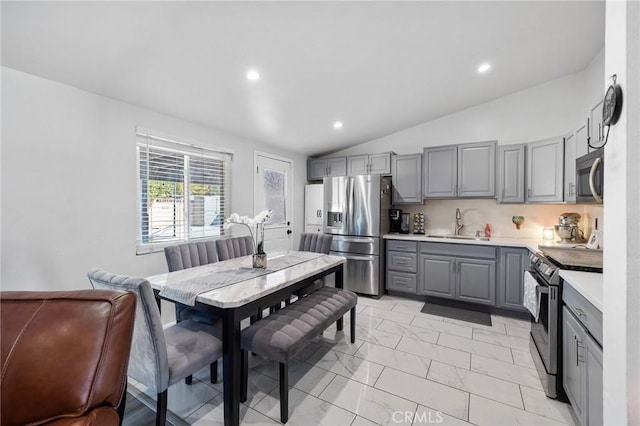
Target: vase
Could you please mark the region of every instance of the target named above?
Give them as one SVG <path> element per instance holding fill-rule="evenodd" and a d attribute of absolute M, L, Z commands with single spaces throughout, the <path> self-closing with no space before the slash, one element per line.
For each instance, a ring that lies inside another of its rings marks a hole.
<path fill-rule="evenodd" d="M 267 255 L 264 253 L 260 254 L 253 254 L 253 268 L 260 268 L 265 269 L 267 266 Z"/>

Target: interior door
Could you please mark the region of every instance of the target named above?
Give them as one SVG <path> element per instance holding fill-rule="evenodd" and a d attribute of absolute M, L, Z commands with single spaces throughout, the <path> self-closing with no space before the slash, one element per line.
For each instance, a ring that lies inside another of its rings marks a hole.
<path fill-rule="evenodd" d="M 292 160 L 268 154 L 256 152 L 255 158 L 256 172 L 254 184 L 254 209 L 256 213 L 266 209 L 272 209 L 272 217 L 265 223 L 264 236 L 264 248 L 266 252 L 277 250 L 291 250 L 291 228 L 292 206 L 291 200 L 292 188 Z"/>

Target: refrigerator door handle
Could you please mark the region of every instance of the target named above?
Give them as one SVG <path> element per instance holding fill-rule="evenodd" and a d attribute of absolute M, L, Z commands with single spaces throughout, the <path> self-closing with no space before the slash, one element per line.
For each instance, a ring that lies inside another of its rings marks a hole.
<path fill-rule="evenodd" d="M 347 191 L 346 198 L 346 206 L 347 210 L 346 215 L 346 226 L 347 234 L 352 234 L 354 233 L 352 228 L 353 226 L 354 199 L 354 181 L 353 177 L 347 177 L 347 181 L 346 190 Z"/>

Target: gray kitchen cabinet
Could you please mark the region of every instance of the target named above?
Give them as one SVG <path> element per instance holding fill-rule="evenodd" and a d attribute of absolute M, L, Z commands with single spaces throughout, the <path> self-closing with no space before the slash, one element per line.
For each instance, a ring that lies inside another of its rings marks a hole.
<path fill-rule="evenodd" d="M 424 169 L 423 194 L 424 198 L 482 197 L 486 198 L 495 197 L 495 163 L 496 141 L 489 141 L 451 146 L 433 147 L 425 148 L 423 154 Z"/>
<path fill-rule="evenodd" d="M 592 151 L 588 146 L 587 140 L 588 136 L 588 130 L 587 123 L 583 123 L 574 131 L 576 138 L 576 158 L 587 154 Z"/>
<path fill-rule="evenodd" d="M 564 201 L 568 203 L 576 203 L 576 161 L 577 139 L 576 133 L 575 131 L 566 136 L 564 146 Z"/>
<path fill-rule="evenodd" d="M 406 241 L 402 240 L 386 240 L 386 286 L 387 290 L 413 294 L 416 294 L 417 288 L 417 242 Z"/>
<path fill-rule="evenodd" d="M 602 112 L 603 100 L 601 100 L 590 109 L 589 124 L 589 129 L 588 140 L 591 145 L 596 147 L 600 147 L 604 143 L 605 135 L 606 130 L 603 124 L 602 117 Z"/>
<path fill-rule="evenodd" d="M 458 145 L 457 168 L 458 197 L 495 197 L 495 173 L 496 141 Z"/>
<path fill-rule="evenodd" d="M 495 294 L 496 286 L 496 261 L 459 258 L 456 261 L 457 276 L 456 285 L 456 298 L 463 301 L 471 302 L 490 305 L 495 305 L 496 298 Z"/>
<path fill-rule="evenodd" d="M 387 153 L 350 156 L 347 157 L 347 174 L 350 175 L 373 174 L 391 174 L 391 159 L 392 153 Z"/>
<path fill-rule="evenodd" d="M 422 154 L 411 154 L 409 155 L 393 155 L 391 160 L 392 186 L 392 204 L 423 204 L 422 189 Z"/>
<path fill-rule="evenodd" d="M 586 416 L 586 424 L 590 426 L 603 425 L 603 351 L 591 336 L 587 335 L 586 342 L 586 378 L 585 382 L 586 394 L 586 404 L 584 409 Z"/>
<path fill-rule="evenodd" d="M 497 291 L 498 291 L 497 306 L 501 308 L 525 312 L 526 310 L 523 305 L 524 279 L 524 273 L 529 264 L 529 251 L 526 249 L 507 247 L 499 248 L 499 271 Z"/>
<path fill-rule="evenodd" d="M 422 242 L 420 246 L 420 250 L 418 266 L 418 294 L 447 298 L 482 304 L 495 305 L 496 299 L 496 251 L 495 247 L 440 243 Z"/>
<path fill-rule="evenodd" d="M 337 158 L 319 159 L 307 159 L 307 180 L 312 181 L 317 180 L 321 180 L 325 177 L 342 176 L 347 175 L 347 164 L 346 157 L 335 157 Z"/>
<path fill-rule="evenodd" d="M 444 298 L 455 298 L 455 271 L 456 257 L 425 254 L 419 254 L 419 273 L 418 294 L 433 296 Z"/>
<path fill-rule="evenodd" d="M 584 349 L 585 336 L 586 332 L 568 308 L 564 305 L 563 310 L 563 337 L 562 341 L 563 355 L 563 386 L 572 407 L 578 419 L 583 419 L 583 412 L 585 401 L 585 385 L 584 381 L 585 376 L 584 365 L 581 355 Z"/>
<path fill-rule="evenodd" d="M 497 199 L 499 203 L 525 203 L 525 166 L 526 144 L 519 144 L 513 145 L 498 146 L 498 184 Z"/>
<path fill-rule="evenodd" d="M 603 352 L 601 345 L 602 341 L 602 313 L 583 296 L 570 285 L 565 282 L 563 292 L 563 334 L 562 338 L 563 356 L 563 386 L 581 426 L 603 425 L 603 390 L 602 386 L 603 376 L 602 360 Z"/>
<path fill-rule="evenodd" d="M 526 170 L 527 180 L 527 189 L 526 200 L 530 203 L 555 203 L 563 201 L 564 154 L 564 138 L 561 137 L 547 140 L 529 143 L 527 146 Z"/>
<path fill-rule="evenodd" d="M 457 146 L 443 146 L 445 147 L 424 148 L 423 157 L 423 194 L 424 198 L 452 198 L 457 196 Z"/>

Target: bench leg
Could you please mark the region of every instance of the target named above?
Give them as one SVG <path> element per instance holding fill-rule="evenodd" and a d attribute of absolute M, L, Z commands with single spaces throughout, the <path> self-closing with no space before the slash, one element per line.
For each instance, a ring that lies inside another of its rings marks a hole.
<path fill-rule="evenodd" d="M 217 372 L 218 368 L 218 364 L 217 360 L 210 364 L 210 380 L 212 384 L 213 384 L 217 383 L 218 379 L 218 375 Z"/>
<path fill-rule="evenodd" d="M 187 385 L 191 385 L 192 383 L 192 375 L 190 375 L 185 378 L 185 384 Z"/>
<path fill-rule="evenodd" d="M 281 423 L 285 424 L 288 420 L 288 365 L 285 363 L 280 363 L 279 366 L 280 395 L 280 407 Z"/>
<path fill-rule="evenodd" d="M 356 309 L 354 306 L 351 310 L 350 315 L 350 325 L 351 343 L 355 343 L 356 325 Z"/>
<path fill-rule="evenodd" d="M 341 317 L 337 320 L 336 324 L 337 326 L 337 330 L 339 331 L 343 330 L 343 318 Z"/>
<path fill-rule="evenodd" d="M 243 349 L 241 352 L 241 371 L 240 402 L 246 402 L 247 398 L 248 378 L 248 351 Z"/>
<path fill-rule="evenodd" d="M 156 415 L 156 426 L 165 426 L 166 422 L 167 406 L 167 402 L 168 390 L 166 389 L 162 392 L 157 394 Z"/>

